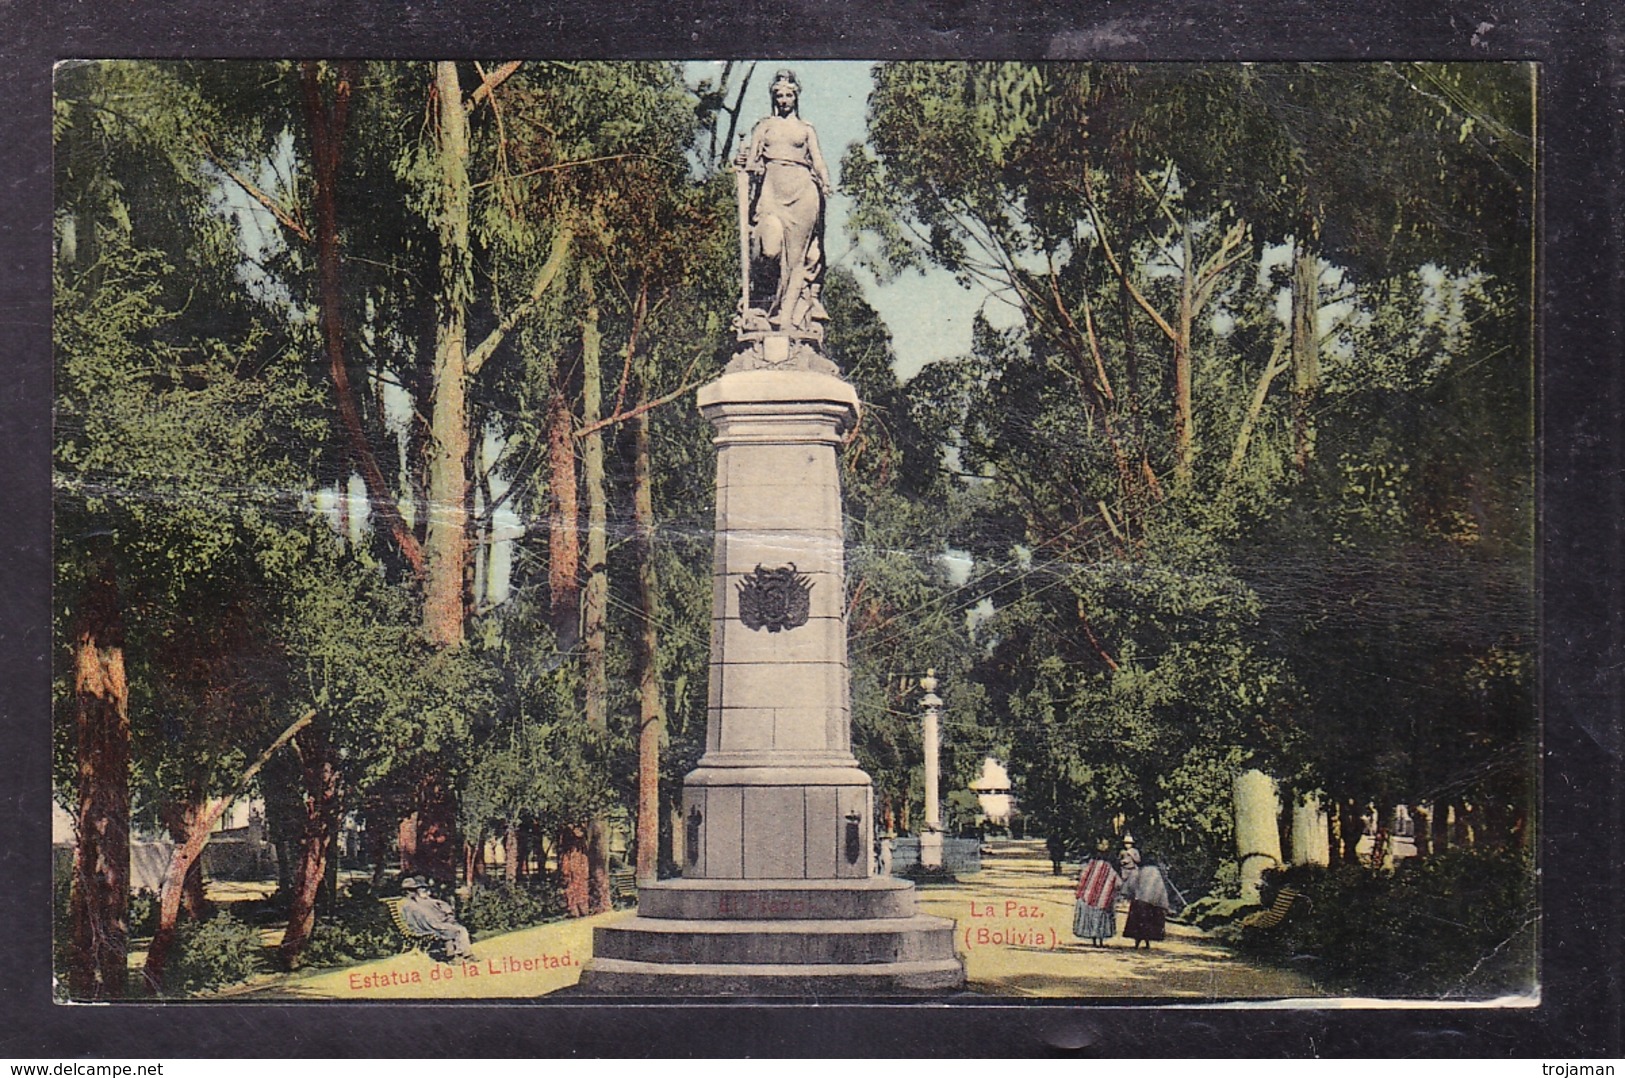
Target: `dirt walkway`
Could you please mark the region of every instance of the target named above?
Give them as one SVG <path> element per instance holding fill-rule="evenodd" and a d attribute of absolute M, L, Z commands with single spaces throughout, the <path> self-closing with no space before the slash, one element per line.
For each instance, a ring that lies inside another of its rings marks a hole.
<path fill-rule="evenodd" d="M 1068 875 L 1054 876 L 1040 841 L 992 843 L 981 872 L 967 875 L 958 884 L 921 888 L 921 911 L 954 919 L 958 924 L 958 946 L 967 963 L 968 988 L 982 994 L 1042 997 L 1154 997 L 1211 1000 L 1324 996 L 1325 992 L 1301 974 L 1254 964 L 1191 927 L 1169 923 L 1167 940 L 1136 952 L 1130 941 L 1119 936 L 1100 949 L 1071 937 L 1072 892 L 1077 866 L 1068 866 Z"/>
<path fill-rule="evenodd" d="M 921 888 L 921 910 L 957 921 L 958 946 L 967 963 L 968 989 L 974 993 L 1004 996 L 1099 998 L 1149 997 L 1210 1000 L 1325 996 L 1308 977 L 1250 963 L 1192 928 L 1171 923 L 1168 940 L 1138 952 L 1121 936 L 1099 949 L 1071 938 L 1072 878 L 1053 876 L 1040 842 L 995 843 L 980 873 L 966 875 L 959 883 Z M 554 923 L 475 941 L 472 961 L 443 965 L 416 951 L 340 969 L 262 979 L 221 995 L 256 998 L 379 1000 L 474 998 L 534 998 L 574 985 L 591 951 L 592 928 L 633 915 L 629 910 L 579 920 Z"/>

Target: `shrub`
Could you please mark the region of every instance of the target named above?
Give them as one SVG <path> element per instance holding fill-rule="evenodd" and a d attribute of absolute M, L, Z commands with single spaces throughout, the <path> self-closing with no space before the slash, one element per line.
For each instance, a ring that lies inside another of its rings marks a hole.
<path fill-rule="evenodd" d="M 300 965 L 315 966 L 341 965 L 396 954 L 402 949 L 402 941 L 385 906 L 365 882 L 352 883 L 344 897 L 319 917 L 300 959 Z"/>
<path fill-rule="evenodd" d="M 1238 899 L 1241 893 L 1239 864 L 1235 859 L 1227 858 L 1218 861 L 1213 875 L 1209 894 L 1222 899 Z"/>
<path fill-rule="evenodd" d="M 54 965 L 57 975 L 54 979 L 56 998 L 64 1002 L 67 998 L 67 979 L 72 956 L 72 925 L 70 904 L 71 898 L 72 875 L 71 870 L 64 871 L 58 870 L 53 877 L 53 900 L 52 937 Z"/>
<path fill-rule="evenodd" d="M 1281 924 L 1271 929 L 1242 928 L 1237 943 L 1242 950 L 1278 962 L 1306 965 L 1331 986 L 1375 995 L 1462 998 L 1526 991 L 1532 986 L 1536 912 L 1532 863 L 1521 852 L 1454 849 L 1429 857 L 1402 860 L 1391 874 L 1352 864 L 1329 869 L 1302 865 L 1266 873 L 1261 891 L 1267 907 L 1283 885 L 1297 886 L 1305 895 Z"/>
<path fill-rule="evenodd" d="M 463 904 L 459 916 L 461 923 L 473 933 L 483 935 L 504 932 L 544 922 L 562 915 L 565 906 L 552 890 L 533 891 L 528 886 L 501 881 L 496 883 L 481 883 L 476 885 L 468 899 Z"/>
<path fill-rule="evenodd" d="M 131 895 L 127 921 L 129 939 L 151 938 L 157 930 L 159 916 L 159 897 L 152 889 L 143 888 Z"/>
<path fill-rule="evenodd" d="M 181 925 L 165 973 L 165 995 L 202 994 L 243 981 L 265 968 L 265 953 L 257 930 L 241 921 L 224 909 L 205 921 Z"/>
<path fill-rule="evenodd" d="M 1190 904 L 1178 915 L 1177 920 L 1204 930 L 1222 929 L 1242 917 L 1258 911 L 1259 906 L 1239 898 L 1227 898 L 1210 894 Z"/>

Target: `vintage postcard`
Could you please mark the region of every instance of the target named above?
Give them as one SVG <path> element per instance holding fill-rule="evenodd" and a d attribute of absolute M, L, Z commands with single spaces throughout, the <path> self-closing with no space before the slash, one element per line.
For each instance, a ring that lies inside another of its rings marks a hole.
<path fill-rule="evenodd" d="M 54 988 L 58 1001 L 1016 999 L 1535 1005 L 1541 1000 L 1535 550 L 1536 65 L 1510 62 L 1253 63 L 492 60 L 484 61 L 85 61 L 60 64 L 54 82 Z"/>

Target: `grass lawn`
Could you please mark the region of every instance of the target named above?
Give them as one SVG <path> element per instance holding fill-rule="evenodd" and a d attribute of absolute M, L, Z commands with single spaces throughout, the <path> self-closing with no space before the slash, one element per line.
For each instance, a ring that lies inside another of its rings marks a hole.
<path fill-rule="evenodd" d="M 1192 1001 L 1319 997 L 1328 994 L 1302 973 L 1253 964 L 1191 927 L 1170 923 L 1168 940 L 1138 952 L 1121 936 L 1099 949 L 1071 938 L 1072 878 L 1053 875 L 1041 842 L 994 842 L 981 872 L 967 875 L 955 884 L 926 886 L 920 890 L 920 911 L 955 920 L 959 951 L 966 960 L 969 992 L 996 996 L 1076 998 L 1168 998 Z M 405 1000 L 538 998 L 574 985 L 591 953 L 592 928 L 634 915 L 626 909 L 583 919 L 559 921 L 474 940 L 472 960 L 440 964 L 417 950 L 340 968 L 265 975 L 213 995 L 216 999 Z M 264 898 L 263 884 L 211 884 L 210 898 L 218 902 L 248 902 Z M 268 947 L 280 941 L 281 926 L 262 928 L 262 939 Z"/>

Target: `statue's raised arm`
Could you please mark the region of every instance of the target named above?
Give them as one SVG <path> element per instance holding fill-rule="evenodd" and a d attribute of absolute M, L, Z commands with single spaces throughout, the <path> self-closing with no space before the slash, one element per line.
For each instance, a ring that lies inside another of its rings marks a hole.
<path fill-rule="evenodd" d="M 743 289 L 742 332 L 773 332 L 810 340 L 820 340 L 826 313 L 820 301 L 824 269 L 825 201 L 833 186 L 813 127 L 798 116 L 800 87 L 792 71 L 779 71 L 771 85 L 772 112 L 757 123 L 734 165 L 740 170 Z"/>

